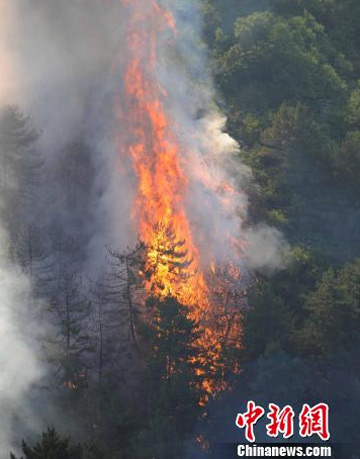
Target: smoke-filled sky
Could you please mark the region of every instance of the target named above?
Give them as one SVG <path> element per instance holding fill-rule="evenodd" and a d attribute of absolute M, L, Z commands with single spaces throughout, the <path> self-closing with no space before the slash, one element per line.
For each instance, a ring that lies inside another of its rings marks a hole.
<path fill-rule="evenodd" d="M 130 242 L 125 234 L 129 227 L 126 216 L 133 191 L 128 184 L 120 183 L 120 177 L 106 175 L 113 168 L 115 157 L 113 106 L 116 91 L 121 91 L 123 72 L 127 54 L 125 37 L 127 14 L 120 1 L 81 0 L 60 2 L 55 0 L 15 0 L 0 0 L 1 15 L 0 58 L 6 77 L 1 79 L 0 98 L 4 101 L 16 101 L 33 117 L 36 127 L 42 131 L 42 142 L 47 159 L 57 155 L 66 142 L 82 136 L 99 148 L 98 169 L 103 171 L 105 175 L 98 178 L 102 188 L 108 190 L 98 212 L 107 214 L 109 221 L 100 231 L 106 233 L 104 239 L 113 237 L 112 244 L 120 242 L 121 234 L 125 244 Z M 246 219 L 247 199 L 244 191 L 251 173 L 240 162 L 237 145 L 223 132 L 226 118 L 215 108 L 216 96 L 209 69 L 207 51 L 201 43 L 201 16 L 198 9 L 198 2 L 185 2 L 177 0 L 162 0 L 162 5 L 174 13 L 177 23 L 176 51 L 168 45 L 169 37 L 166 33 L 162 38 L 157 77 L 169 95 L 167 109 L 175 124 L 185 153 L 191 152 L 192 156 L 187 160 L 192 176 L 188 198 L 189 209 L 196 225 L 202 224 L 204 231 L 201 238 L 211 245 L 211 236 L 215 237 L 214 248 L 218 246 L 219 235 L 229 232 L 233 238 L 240 238 L 238 212 Z M 221 199 L 216 191 L 224 180 L 232 184 L 240 191 L 226 212 L 217 200 Z M 262 258 L 272 265 L 272 255 L 263 257 L 251 249 L 248 261 L 251 267 L 261 267 Z M 95 246 L 104 244 L 103 235 L 95 234 L 94 253 L 102 250 Z M 264 246 L 263 229 L 257 245 L 267 253 L 272 245 Z M 150 3 L 144 0 L 138 4 L 145 10 Z M 199 112 L 203 114 L 202 119 L 196 119 Z"/>
<path fill-rule="evenodd" d="M 15 93 L 15 99 L 31 113 L 40 129 L 54 141 L 63 142 L 81 127 L 92 99 L 101 94 L 106 81 L 106 76 L 111 72 L 111 56 L 113 52 L 115 36 L 113 29 L 116 21 L 107 19 L 115 16 L 108 13 L 110 9 L 93 0 L 68 1 L 62 2 L 39 0 L 28 1 L 24 0 L 0 0 L 4 12 L 0 19 L 5 22 L 2 29 L 4 37 L 3 55 L 7 58 L 7 71 L 16 76 L 10 96 L 2 87 L 2 98 L 9 101 Z"/>
<path fill-rule="evenodd" d="M 16 97 L 16 93 L 19 88 L 19 83 L 17 74 L 15 68 L 12 48 L 11 43 L 11 31 L 14 25 L 15 15 L 15 10 L 13 2 L 9 2 L 8 0 L 0 0 L 0 66 L 1 70 L 0 91 L 0 101 L 3 102 L 12 100 Z"/>

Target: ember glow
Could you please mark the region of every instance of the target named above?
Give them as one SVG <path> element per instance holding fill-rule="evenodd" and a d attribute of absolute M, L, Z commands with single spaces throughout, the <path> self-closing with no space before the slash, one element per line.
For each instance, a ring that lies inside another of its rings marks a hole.
<path fill-rule="evenodd" d="M 177 35 L 175 16 L 154 1 L 147 4 L 140 0 L 122 0 L 129 12 L 129 17 L 126 43 L 128 55 L 124 79 L 121 102 L 116 104 L 117 109 L 116 116 L 119 125 L 118 146 L 121 163 L 127 163 L 130 157 L 137 183 L 137 188 L 132 217 L 140 238 L 147 245 L 146 278 L 146 288 L 149 294 L 162 298 L 171 296 L 189 307 L 189 317 L 201 325 L 202 335 L 199 341 L 199 366 L 205 366 L 215 373 L 223 373 L 221 353 L 226 337 L 235 335 L 229 332 L 222 306 L 218 301 L 221 295 L 213 295 L 207 281 L 216 275 L 216 264 L 214 260 L 204 269 L 200 247 L 196 243 L 196 230 L 192 227 L 186 204 L 189 191 L 189 178 L 186 172 L 191 166 L 188 161 L 195 158 L 177 135 L 176 122 L 168 113 L 169 96 L 157 77 L 159 36 L 165 33 L 171 46 Z M 216 381 L 203 381 L 203 388 L 209 394 L 213 394 L 224 388 L 218 377 Z M 213 187 L 211 174 L 205 171 L 200 181 Z M 224 193 L 234 194 L 231 184 L 222 183 L 218 185 Z M 239 347 L 240 330 L 236 329 L 235 347 Z M 226 205 L 227 197 L 218 197 Z M 198 377 L 203 372 L 199 368 Z"/>

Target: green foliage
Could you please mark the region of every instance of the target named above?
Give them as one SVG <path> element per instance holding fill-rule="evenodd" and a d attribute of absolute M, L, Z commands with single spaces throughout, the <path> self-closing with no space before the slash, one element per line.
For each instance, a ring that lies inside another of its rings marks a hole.
<path fill-rule="evenodd" d="M 297 355 L 326 358 L 339 353 L 352 355 L 354 348 L 360 344 L 360 261 L 357 260 L 340 269 L 330 268 L 320 276 L 320 266 L 315 264 L 306 252 L 297 248 L 292 267 L 277 275 L 273 280 L 259 283 L 249 296 L 249 308 L 244 315 L 244 358 L 251 361 L 263 356 L 268 356 L 281 352 Z"/>
<path fill-rule="evenodd" d="M 335 158 L 335 166 L 353 180 L 359 177 L 360 171 L 360 130 L 356 130 L 347 132 L 345 137 Z"/>
<path fill-rule="evenodd" d="M 348 102 L 347 107 L 347 122 L 348 122 L 350 126 L 355 127 L 353 126 L 358 126 L 360 122 L 360 82 L 357 82 L 357 88 L 351 92 Z"/>
<path fill-rule="evenodd" d="M 306 297 L 312 293 L 315 288 L 321 272 L 321 266 L 308 251 L 298 245 L 292 249 L 291 260 L 288 267 L 274 276 L 272 280 L 260 280 L 249 293 L 249 308 L 244 311 L 243 318 L 243 328 L 244 332 L 243 345 L 243 358 L 247 361 L 252 361 L 263 356 L 267 357 L 281 352 L 296 355 L 302 354 L 302 345 L 298 340 L 298 332 L 302 327 L 307 314 L 305 308 Z"/>
<path fill-rule="evenodd" d="M 132 444 L 141 430 L 145 428 L 147 424 L 146 409 L 147 404 L 143 395 L 137 399 L 129 395 L 129 391 L 124 392 L 124 387 L 121 380 L 115 385 L 103 382 L 100 387 L 90 387 L 77 404 L 74 413 L 77 417 L 81 416 L 83 429 L 92 440 L 85 450 L 88 455 L 88 450 L 95 450 L 95 452 L 100 448 L 106 459 L 111 458 L 131 458 Z"/>
<path fill-rule="evenodd" d="M 345 64 L 341 65 L 331 58 L 335 51 L 327 40 L 323 26 L 319 23 L 309 14 L 291 17 L 286 19 L 266 11 L 253 13 L 249 16 L 241 17 L 236 20 L 234 26 L 232 43 L 226 51 L 217 55 L 217 62 L 221 70 L 221 77 L 220 81 L 224 91 L 238 89 L 242 104 L 250 108 L 260 110 L 264 108 L 276 109 L 283 101 L 302 101 L 310 105 L 318 105 L 324 101 L 331 101 L 345 96 L 346 83 L 340 75 Z M 249 96 L 246 92 L 250 87 L 251 92 Z"/>
<path fill-rule="evenodd" d="M 149 347 L 148 368 L 150 379 L 150 384 L 155 383 L 154 389 L 157 398 L 156 405 L 160 407 L 159 400 L 163 403 L 162 407 L 165 413 L 179 423 L 179 428 L 188 428 L 191 421 L 191 413 L 197 410 L 198 399 L 194 388 L 195 372 L 196 364 L 192 362 L 198 354 L 195 343 L 199 336 L 196 323 L 188 318 L 188 309 L 173 298 L 168 297 L 162 301 L 154 298 L 149 301 L 152 305 L 152 317 L 146 333 Z M 189 413 L 190 417 L 183 422 Z"/>
<path fill-rule="evenodd" d="M 70 446 L 70 440 L 65 438 L 61 438 L 53 428 L 50 428 L 42 434 L 41 440 L 32 447 L 30 447 L 24 440 L 22 443 L 22 451 L 24 455 L 24 459 L 84 459 L 83 450 L 81 446 Z M 16 459 L 16 457 L 11 453 L 11 459 Z"/>
<path fill-rule="evenodd" d="M 308 315 L 303 328 L 300 334 L 303 345 L 308 353 L 313 354 L 319 354 L 327 356 L 335 352 L 349 350 L 360 343 L 360 260 L 357 260 L 352 263 L 339 270 L 330 269 L 325 272 L 315 291 L 309 295 L 306 304 Z"/>
<path fill-rule="evenodd" d="M 188 309 L 171 297 L 161 300 L 153 298 L 148 301 L 148 307 L 152 308 L 151 322 L 143 329 L 143 335 L 146 339 L 148 351 L 147 358 L 147 402 L 148 408 L 147 417 L 148 421 L 146 426 L 135 440 L 133 447 L 133 456 L 141 458 L 153 457 L 166 458 L 170 453 L 174 457 L 182 457 L 184 442 L 191 432 L 199 411 L 199 395 L 196 385 L 195 369 L 196 365 L 193 361 L 195 354 L 194 343 L 198 337 L 197 326 L 192 320 L 187 317 Z"/>
<path fill-rule="evenodd" d="M 294 314 L 282 298 L 275 293 L 269 284 L 260 284 L 249 298 L 251 307 L 244 316 L 244 330 L 245 336 L 243 343 L 247 358 L 252 359 L 262 355 L 267 355 L 281 351 L 286 351 L 289 347 L 289 343 L 294 327 Z"/>
<path fill-rule="evenodd" d="M 350 0 L 340 2 L 309 0 L 263 2 L 259 0 L 224 3 L 214 0 L 210 2 L 213 12 L 218 11 L 216 39 L 210 42 L 213 52 L 214 68 L 218 85 L 224 95 L 229 116 L 228 125 L 230 132 L 242 144 L 242 155 L 252 169 L 260 191 L 252 196 L 252 210 L 255 218 L 265 218 L 281 228 L 292 226 L 293 209 L 296 199 L 288 183 L 288 178 L 295 166 L 293 159 L 294 152 L 322 166 L 330 178 L 357 187 L 357 178 L 360 170 L 357 147 L 357 126 L 359 102 L 358 80 L 359 54 L 357 44 L 358 23 L 350 11 L 358 12 L 360 7 Z"/>

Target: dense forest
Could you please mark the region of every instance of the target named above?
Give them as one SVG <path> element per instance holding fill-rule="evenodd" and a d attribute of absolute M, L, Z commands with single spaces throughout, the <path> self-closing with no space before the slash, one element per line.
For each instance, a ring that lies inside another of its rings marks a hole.
<path fill-rule="evenodd" d="M 52 409 L 46 410 L 48 429 L 17 442 L 23 453 L 10 453 L 12 458 L 146 459 L 211 457 L 211 444 L 241 441 L 241 433 L 235 429 L 235 414 L 245 409 L 247 399 L 300 407 L 304 403 L 326 402 L 330 405 L 332 441 L 341 443 L 338 458 L 359 458 L 357 415 L 360 404 L 360 189 L 360 3 L 355 0 L 203 0 L 203 36 L 222 111 L 227 115 L 227 130 L 242 146 L 238 157 L 252 170 L 253 182 L 249 187 L 251 224 L 264 221 L 281 231 L 291 247 L 286 265 L 271 276 L 255 272 L 244 303 L 242 288 L 233 295 L 239 298 L 238 313 L 226 319 L 241 328 L 241 345 L 221 348 L 221 362 L 215 371 L 198 355 L 209 350 L 199 348 L 199 324 L 188 316 L 186 307 L 174 298 L 149 295 L 142 307 L 144 284 L 151 275 L 152 266 L 146 263 L 144 241 L 121 252 L 115 247 L 106 247 L 102 271 L 91 277 L 83 268 L 95 224 L 93 206 L 103 192 L 96 179 L 96 150 L 80 135 L 62 148 L 61 155 L 49 161 L 38 147 L 42 134 L 20 107 L 7 105 L 0 110 L 0 215 L 10 239 L 1 249 L 7 260 L 29 278 L 34 296 L 31 314 L 46 331 L 37 335 L 47 373 L 35 389 Z M 180 242 L 174 239 L 166 253 L 177 276 L 181 276 L 185 262 Z M 226 388 L 212 397 L 207 389 L 208 381 Z M 14 424 L 21 424 L 22 412 L 18 412 Z"/>

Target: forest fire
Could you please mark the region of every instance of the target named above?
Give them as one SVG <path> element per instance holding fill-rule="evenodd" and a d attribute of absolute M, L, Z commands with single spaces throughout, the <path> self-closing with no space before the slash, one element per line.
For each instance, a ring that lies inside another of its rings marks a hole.
<path fill-rule="evenodd" d="M 298 442 L 288 450 L 311 450 L 341 458 L 358 458 L 359 434 L 356 407 L 360 406 L 360 237 L 360 207 L 357 198 L 360 173 L 360 2 L 356 0 L 269 1 L 211 0 L 44 0 L 22 1 L 0 0 L 0 304 L 0 459 L 65 459 L 115 458 L 146 459 L 230 458 L 236 455 L 239 443 L 263 442 L 276 445 L 249 451 L 249 455 L 276 455 L 284 441 Z"/>
<path fill-rule="evenodd" d="M 164 9 L 155 0 L 145 7 L 140 0 L 122 0 L 130 12 L 127 36 L 128 60 L 124 78 L 124 94 L 122 103 L 126 108 L 126 113 L 122 110 L 117 114 L 127 141 L 122 140 L 119 149 L 120 155 L 125 158 L 130 157 L 137 181 L 137 191 L 133 208 L 133 219 L 136 223 L 140 239 L 146 244 L 147 250 L 145 271 L 151 274 L 145 280 L 146 288 L 149 294 L 163 299 L 170 296 L 189 308 L 189 318 L 200 324 L 202 332 L 197 345 L 202 350 L 196 358 L 213 373 L 224 374 L 223 363 L 221 353 L 225 338 L 231 334 L 220 304 L 216 304 L 208 286 L 201 264 L 201 253 L 195 242 L 185 203 L 185 198 L 188 191 L 188 179 L 185 173 L 181 159 L 181 152 L 183 148 L 174 131 L 174 121 L 167 113 L 167 93 L 156 76 L 158 63 L 158 38 L 160 33 L 171 33 L 170 41 L 177 35 L 176 23 L 172 13 Z M 206 394 L 214 394 L 223 389 L 224 384 L 218 376 L 214 381 L 205 380 L 202 384 Z M 215 276 L 216 271 L 215 262 L 208 267 L 209 275 Z M 240 331 L 237 326 L 235 347 L 239 348 L 239 337 Z M 198 377 L 203 372 L 199 368 Z M 232 188 L 225 184 L 223 188 Z M 222 316 L 219 321 L 217 314 Z"/>

